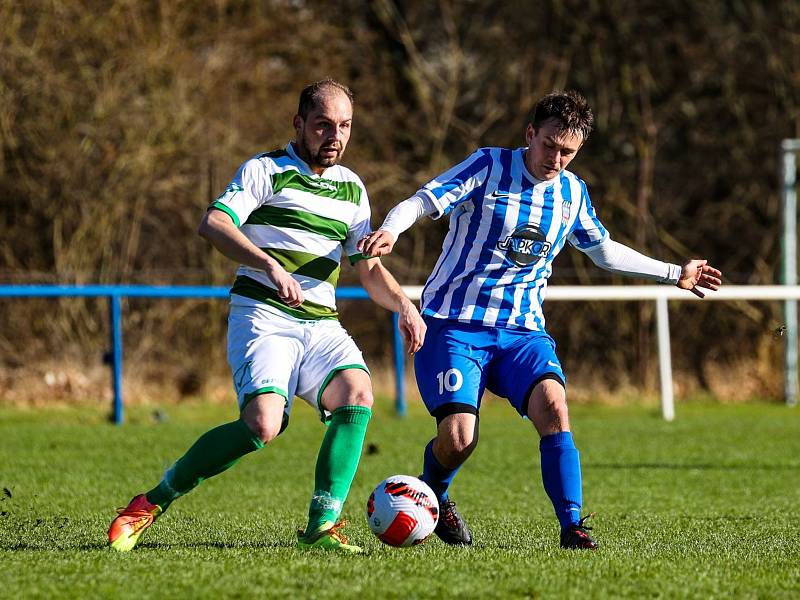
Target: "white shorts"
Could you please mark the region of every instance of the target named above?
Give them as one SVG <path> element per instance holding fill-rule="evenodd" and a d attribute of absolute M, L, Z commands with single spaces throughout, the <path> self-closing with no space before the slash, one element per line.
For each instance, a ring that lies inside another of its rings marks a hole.
<path fill-rule="evenodd" d="M 351 368 L 362 369 L 369 373 L 360 350 L 338 320 L 332 319 L 301 321 L 285 316 L 275 309 L 232 305 L 229 313 L 227 354 L 240 411 L 252 397 L 273 391 L 286 399 L 284 420 L 288 419 L 294 396 L 298 396 L 318 411 L 324 422 L 331 414 L 320 406 L 321 394 L 336 372 Z"/>

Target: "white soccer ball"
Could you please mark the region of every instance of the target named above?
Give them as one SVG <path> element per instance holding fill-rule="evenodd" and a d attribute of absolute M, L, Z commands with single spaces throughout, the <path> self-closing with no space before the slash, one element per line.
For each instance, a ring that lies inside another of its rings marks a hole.
<path fill-rule="evenodd" d="M 429 537 L 438 522 L 439 512 L 438 500 L 430 487 L 418 478 L 405 475 L 394 475 L 379 483 L 368 499 L 366 514 L 369 527 L 381 541 L 391 546 L 406 547 L 419 544 Z"/>

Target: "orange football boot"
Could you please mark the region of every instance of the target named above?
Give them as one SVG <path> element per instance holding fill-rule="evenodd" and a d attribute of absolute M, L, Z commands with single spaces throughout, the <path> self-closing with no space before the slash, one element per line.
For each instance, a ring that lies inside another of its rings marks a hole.
<path fill-rule="evenodd" d="M 150 503 L 144 493 L 134 497 L 126 507 L 117 509 L 118 515 L 111 523 L 108 532 L 109 545 L 117 551 L 126 552 L 133 549 L 142 533 L 164 512 L 160 506 Z"/>

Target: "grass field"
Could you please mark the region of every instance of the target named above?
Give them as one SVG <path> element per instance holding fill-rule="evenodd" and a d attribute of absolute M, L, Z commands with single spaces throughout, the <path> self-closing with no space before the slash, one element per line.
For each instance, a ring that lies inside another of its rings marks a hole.
<path fill-rule="evenodd" d="M 575 407 L 572 412 L 575 437 L 582 454 L 586 509 L 596 511 L 594 532 L 603 546 L 596 552 L 568 552 L 557 548 L 557 525 L 541 485 L 536 437 L 529 423 L 520 421 L 506 404 L 489 403 L 482 412 L 481 444 L 451 490 L 474 532 L 476 543 L 469 549 L 449 548 L 434 538 L 417 548 L 398 550 L 384 546 L 369 532 L 362 511 L 371 487 L 390 473 L 418 474 L 422 448 L 433 432 L 433 422 L 415 403 L 404 421 L 394 418 L 386 401 L 373 418 L 367 442 L 375 447 L 364 456 L 345 511 L 350 538 L 369 550 L 362 558 L 294 550 L 294 530 L 303 524 L 312 483 L 313 463 L 323 429 L 307 406 L 297 404 L 289 429 L 270 446 L 176 502 L 131 554 L 116 554 L 105 547 L 105 530 L 116 508 L 156 482 L 164 468 L 207 428 L 233 417 L 232 409 L 205 405 L 170 407 L 158 423 L 147 409 L 130 409 L 128 423 L 120 428 L 104 423 L 104 413 L 90 409 L 0 409 L 0 486 L 7 488 L 0 502 L 0 587 L 6 597 L 161 597 L 400 598 L 727 597 L 800 598 L 800 533 L 796 513 L 800 496 L 800 412 L 780 406 L 678 406 L 678 419 L 669 425 L 647 408 Z"/>

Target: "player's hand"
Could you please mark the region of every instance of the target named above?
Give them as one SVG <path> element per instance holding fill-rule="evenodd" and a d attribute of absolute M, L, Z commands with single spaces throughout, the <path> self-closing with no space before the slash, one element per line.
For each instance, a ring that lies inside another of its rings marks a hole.
<path fill-rule="evenodd" d="M 393 235 L 387 231 L 383 230 L 378 230 L 365 235 L 357 244 L 357 248 L 363 255 L 371 258 L 384 256 L 391 252 L 396 241 Z"/>
<path fill-rule="evenodd" d="M 409 354 L 413 354 L 420 349 L 423 344 L 427 327 L 415 306 L 408 300 L 404 305 L 399 314 L 398 324 L 405 343 L 406 348 Z"/>
<path fill-rule="evenodd" d="M 707 264 L 708 260 L 689 260 L 682 265 L 682 272 L 676 287 L 690 291 L 700 298 L 704 298 L 705 294 L 698 288 L 703 288 L 711 290 L 718 290 L 721 283 L 722 272 Z"/>
<path fill-rule="evenodd" d="M 278 264 L 267 266 L 266 273 L 276 286 L 279 298 L 286 304 L 291 307 L 295 308 L 301 304 L 304 300 L 304 296 L 300 284 L 284 269 Z"/>

